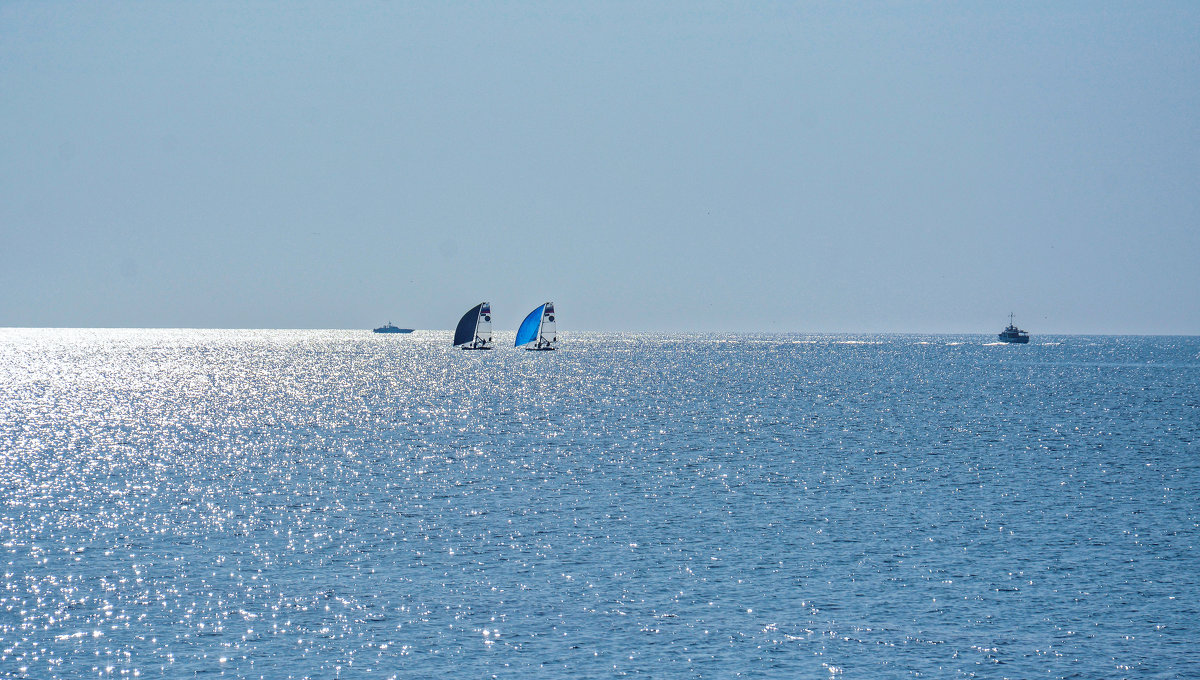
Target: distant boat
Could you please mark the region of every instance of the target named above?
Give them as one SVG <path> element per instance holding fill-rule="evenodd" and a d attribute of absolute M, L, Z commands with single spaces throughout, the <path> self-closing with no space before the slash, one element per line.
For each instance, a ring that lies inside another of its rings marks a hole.
<path fill-rule="evenodd" d="M 1010 323 L 998 336 L 1000 340 L 1007 343 L 1026 344 L 1030 341 L 1030 335 L 1025 331 L 1018 328 L 1013 324 L 1013 314 L 1010 313 Z"/>
<path fill-rule="evenodd" d="M 490 350 L 492 341 L 490 302 L 482 302 L 466 312 L 459 322 L 456 329 L 453 344 L 465 350 Z"/>
<path fill-rule="evenodd" d="M 517 331 L 515 343 L 517 347 L 534 342 L 534 346 L 525 348 L 529 350 L 547 351 L 557 349 L 551 344 L 557 342 L 554 307 L 552 302 L 547 302 L 533 310 L 524 320 Z"/>
<path fill-rule="evenodd" d="M 390 321 L 383 326 L 373 329 L 373 333 L 393 333 L 391 334 L 400 333 L 412 333 L 414 329 L 408 328 L 400 328 L 393 325 Z"/>

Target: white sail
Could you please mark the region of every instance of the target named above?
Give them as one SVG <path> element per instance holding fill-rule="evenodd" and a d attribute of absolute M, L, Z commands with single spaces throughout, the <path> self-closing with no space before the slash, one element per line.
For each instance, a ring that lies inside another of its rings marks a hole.
<path fill-rule="evenodd" d="M 484 344 L 490 344 L 492 341 L 492 324 L 490 310 L 490 304 L 486 303 L 480 309 L 475 332 L 475 336 Z"/>
<path fill-rule="evenodd" d="M 554 306 L 552 302 L 547 302 L 543 310 L 542 319 L 539 331 L 539 345 L 548 345 L 557 341 L 556 330 Z"/>

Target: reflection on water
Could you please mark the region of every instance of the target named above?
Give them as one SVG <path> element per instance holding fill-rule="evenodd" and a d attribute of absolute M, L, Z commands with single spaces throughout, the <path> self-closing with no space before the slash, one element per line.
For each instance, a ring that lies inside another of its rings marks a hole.
<path fill-rule="evenodd" d="M 994 346 L 991 336 L 693 336 L 601 334 L 567 336 L 557 353 L 454 351 L 445 332 L 392 336 L 340 331 L 6 330 L 0 337 L 0 677 L 185 677 L 208 671 L 234 677 L 732 677 L 911 677 L 1105 677 L 1188 673 L 1198 594 L 1196 430 L 1200 429 L 1200 339 L 1057 337 L 1025 346 Z"/>

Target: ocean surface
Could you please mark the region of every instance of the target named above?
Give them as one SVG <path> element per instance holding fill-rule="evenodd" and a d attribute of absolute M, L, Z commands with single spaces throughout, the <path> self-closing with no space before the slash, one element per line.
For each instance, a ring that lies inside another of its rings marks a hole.
<path fill-rule="evenodd" d="M 0 329 L 0 678 L 419 678 L 1183 678 L 1200 674 L 1200 337 L 1035 336 L 1030 346 L 996 345 L 994 335 L 942 336 L 564 334 L 561 352 L 515 351 L 502 333 L 495 352 L 456 352 L 446 331 L 393 336 L 357 331 L 80 330 Z"/>

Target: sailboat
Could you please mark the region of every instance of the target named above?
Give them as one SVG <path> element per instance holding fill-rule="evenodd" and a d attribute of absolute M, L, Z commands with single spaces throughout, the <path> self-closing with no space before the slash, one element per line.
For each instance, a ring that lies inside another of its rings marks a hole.
<path fill-rule="evenodd" d="M 515 344 L 518 347 L 532 343 L 536 343 L 532 346 L 525 349 L 543 351 L 557 349 L 551 344 L 557 342 L 554 307 L 552 302 L 547 302 L 532 311 L 521 324 L 517 332 Z"/>
<path fill-rule="evenodd" d="M 490 303 L 485 301 L 478 304 L 466 312 L 459 322 L 456 329 L 453 344 L 465 350 L 491 350 L 492 337 Z"/>

